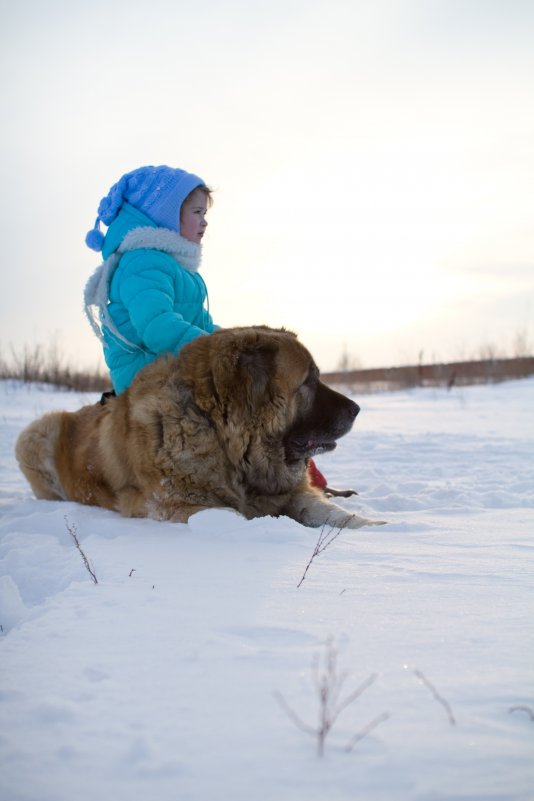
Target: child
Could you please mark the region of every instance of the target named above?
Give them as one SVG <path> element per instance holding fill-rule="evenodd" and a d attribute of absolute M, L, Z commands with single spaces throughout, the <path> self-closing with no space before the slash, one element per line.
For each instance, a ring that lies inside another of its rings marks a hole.
<path fill-rule="evenodd" d="M 210 190 L 199 176 L 166 166 L 145 166 L 125 174 L 101 201 L 94 227 L 86 236 L 86 244 L 95 251 L 102 251 L 105 260 L 87 282 L 84 296 L 86 313 L 93 330 L 103 343 L 105 359 L 110 372 L 114 393 L 104 393 L 102 403 L 109 394 L 119 394 L 128 387 L 139 370 L 163 353 L 177 353 L 186 343 L 200 335 L 210 334 L 217 329 L 205 305 L 207 301 L 207 289 L 198 271 L 201 257 L 201 241 L 207 225 L 205 217 L 211 202 Z M 310 477 L 314 485 L 327 491 L 326 480 L 310 459 Z M 101 221 L 109 227 L 104 237 L 100 230 Z"/>
<path fill-rule="evenodd" d="M 184 344 L 198 336 L 212 333 L 216 328 L 207 309 L 207 289 L 198 271 L 201 258 L 201 241 L 207 225 L 205 217 L 211 201 L 210 191 L 202 179 L 185 171 L 164 166 L 146 166 L 125 174 L 100 202 L 95 227 L 86 235 L 86 245 L 97 251 L 102 251 L 105 258 L 85 287 L 85 309 L 91 326 L 103 343 L 105 357 L 115 392 L 120 394 L 128 387 L 139 370 L 163 353 L 177 353 Z M 100 221 L 109 227 L 104 237 L 100 230 Z"/>

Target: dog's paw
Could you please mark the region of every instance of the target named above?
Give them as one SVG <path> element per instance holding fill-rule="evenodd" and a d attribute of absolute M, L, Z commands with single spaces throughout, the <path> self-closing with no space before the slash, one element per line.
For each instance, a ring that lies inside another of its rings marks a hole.
<path fill-rule="evenodd" d="M 378 526 L 387 524 L 387 521 L 381 521 L 373 520 L 361 517 L 357 515 L 351 515 L 347 520 L 341 527 L 352 529 L 357 529 L 362 527 L 373 526 Z"/>

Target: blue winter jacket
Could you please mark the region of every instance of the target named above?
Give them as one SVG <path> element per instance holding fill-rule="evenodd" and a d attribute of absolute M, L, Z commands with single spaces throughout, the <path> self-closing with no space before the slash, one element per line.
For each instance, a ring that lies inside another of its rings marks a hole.
<path fill-rule="evenodd" d="M 110 281 L 108 311 L 117 330 L 127 342 L 123 341 L 104 326 L 103 333 L 105 358 L 115 391 L 119 394 L 128 387 L 139 370 L 163 353 L 176 353 L 189 341 L 201 335 L 211 333 L 217 329 L 204 305 L 207 300 L 206 286 L 198 272 L 184 269 L 173 256 L 159 250 L 139 249 L 128 251 L 122 255 Z M 103 251 L 104 258 L 108 257 L 117 249 L 128 232 L 137 227 L 158 227 L 146 216 L 126 202 L 106 233 Z"/>

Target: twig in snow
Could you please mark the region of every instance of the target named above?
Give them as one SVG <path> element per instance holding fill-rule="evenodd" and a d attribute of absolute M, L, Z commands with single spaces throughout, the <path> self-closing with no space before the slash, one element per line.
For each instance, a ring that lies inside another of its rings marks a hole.
<path fill-rule="evenodd" d="M 281 707 L 296 726 L 302 731 L 315 737 L 317 736 L 317 729 L 305 723 L 289 705 L 279 691 L 275 691 L 274 696 Z"/>
<path fill-rule="evenodd" d="M 514 706 L 509 709 L 509 713 L 522 712 L 526 713 L 530 719 L 534 721 L 534 711 L 529 707 L 525 705 L 517 705 L 519 706 Z"/>
<path fill-rule="evenodd" d="M 325 522 L 321 530 L 313 552 L 306 566 L 303 574 L 297 586 L 298 589 L 305 580 L 307 573 L 314 559 L 331 545 L 334 540 L 341 534 L 345 527 L 343 526 L 337 529 L 334 527 L 330 527 L 327 531 Z"/>
<path fill-rule="evenodd" d="M 323 756 L 326 739 L 342 711 L 359 698 L 366 689 L 372 685 L 377 678 L 377 674 L 372 674 L 355 690 L 344 698 L 340 698 L 343 685 L 347 677 L 347 672 L 339 673 L 337 666 L 337 652 L 331 640 L 325 645 L 324 666 L 320 671 L 318 659 L 314 661 L 314 682 L 317 692 L 319 705 L 317 726 L 308 725 L 286 701 L 278 691 L 274 693 L 275 698 L 288 716 L 299 729 L 315 738 L 317 742 L 317 756 Z M 366 727 L 354 740 L 354 744 L 363 736 L 385 718 L 381 716 Z"/>
<path fill-rule="evenodd" d="M 81 556 L 84 564 L 92 579 L 95 585 L 98 584 L 98 581 L 93 567 L 89 561 L 81 546 L 77 536 L 76 528 L 74 524 L 70 524 L 67 516 L 65 514 L 64 518 L 67 530 L 72 538 L 75 544 L 77 549 Z"/>
<path fill-rule="evenodd" d="M 379 725 L 387 720 L 392 716 L 388 713 L 383 713 L 373 720 L 350 740 L 345 749 L 348 752 L 352 751 L 355 745 L 364 738 Z"/>
<path fill-rule="evenodd" d="M 449 703 L 441 696 L 435 687 L 420 670 L 415 669 L 413 672 L 430 691 L 437 702 L 441 704 L 445 708 L 449 721 L 450 725 L 456 725 L 456 721 Z"/>

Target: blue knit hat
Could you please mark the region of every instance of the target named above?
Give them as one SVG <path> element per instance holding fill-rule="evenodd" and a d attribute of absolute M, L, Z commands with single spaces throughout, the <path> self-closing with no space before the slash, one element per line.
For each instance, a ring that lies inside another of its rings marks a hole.
<path fill-rule="evenodd" d="M 180 232 L 180 211 L 183 201 L 195 188 L 205 185 L 203 180 L 194 174 L 163 165 L 158 167 L 150 166 L 141 167 L 122 176 L 119 181 L 112 186 L 107 196 L 102 199 L 98 208 L 98 215 L 93 228 L 87 234 L 85 239 L 87 246 L 96 251 L 101 251 L 104 243 L 104 235 L 100 230 L 100 221 L 109 226 L 117 215 L 124 201 L 128 202 L 137 209 L 145 214 L 159 226 Z"/>

